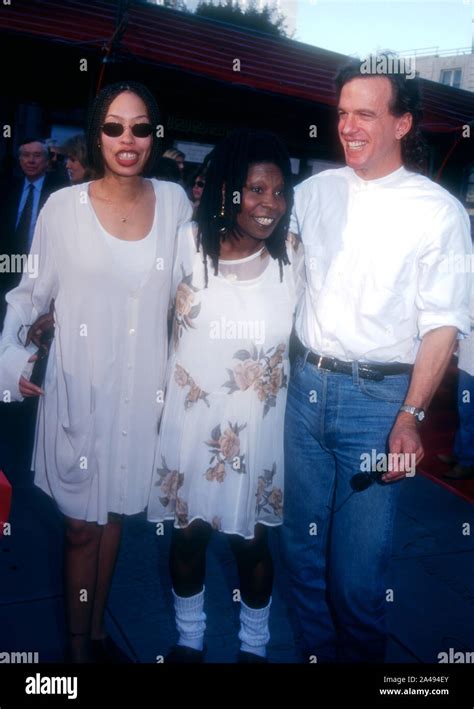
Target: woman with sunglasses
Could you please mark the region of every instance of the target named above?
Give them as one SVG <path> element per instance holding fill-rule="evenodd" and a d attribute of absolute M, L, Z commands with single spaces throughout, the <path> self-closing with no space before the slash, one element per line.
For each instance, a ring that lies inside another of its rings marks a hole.
<path fill-rule="evenodd" d="M 205 165 L 200 165 L 198 169 L 194 173 L 189 183 L 188 195 L 189 194 L 193 209 L 193 218 L 195 218 L 201 199 L 205 183 L 206 168 Z"/>
<path fill-rule="evenodd" d="M 190 217 L 191 209 L 184 190 L 176 184 L 146 179 L 160 151 L 155 132 L 159 121 L 157 105 L 148 90 L 134 82 L 106 86 L 97 97 L 89 115 L 87 137 L 89 161 L 97 180 L 60 190 L 51 197 L 39 216 L 32 247 L 39 260 L 39 276 L 31 280 L 26 274 L 20 285 L 6 296 L 9 306 L 0 347 L 0 387 L 10 389 L 13 401 L 40 395 L 34 462 L 35 483 L 55 500 L 65 516 L 65 594 L 70 660 L 76 662 L 119 660 L 119 653 L 107 635 L 104 625 L 104 611 L 119 547 L 123 516 L 142 512 L 148 500 L 167 355 L 167 319 L 175 238 L 178 226 Z M 55 333 L 42 389 L 28 380 L 36 350 L 23 347 L 16 336 L 47 311 L 54 298 Z"/>

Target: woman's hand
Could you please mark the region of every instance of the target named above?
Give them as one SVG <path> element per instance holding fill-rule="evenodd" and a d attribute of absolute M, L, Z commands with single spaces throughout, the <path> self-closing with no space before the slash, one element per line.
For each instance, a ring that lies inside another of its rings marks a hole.
<path fill-rule="evenodd" d="M 54 299 L 51 299 L 49 312 L 39 317 L 28 330 L 25 345 L 26 346 L 32 343 L 38 347 L 43 351 L 43 356 L 48 352 L 52 340 L 54 336 Z"/>
<path fill-rule="evenodd" d="M 19 390 L 21 394 L 24 398 L 43 395 L 44 393 L 43 389 L 34 384 L 27 379 L 21 375 L 19 382 Z M 36 354 L 30 357 L 28 361 L 29 363 L 34 362 L 39 358 Z"/>

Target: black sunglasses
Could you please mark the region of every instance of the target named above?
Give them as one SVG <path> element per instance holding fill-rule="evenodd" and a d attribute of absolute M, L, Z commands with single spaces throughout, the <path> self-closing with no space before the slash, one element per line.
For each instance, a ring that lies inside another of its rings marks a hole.
<path fill-rule="evenodd" d="M 126 128 L 121 123 L 113 122 L 106 122 L 101 127 L 102 132 L 109 137 L 118 137 L 122 135 Z M 145 138 L 151 135 L 153 131 L 153 126 L 149 123 L 138 123 L 131 126 L 131 131 L 134 136 L 138 138 Z"/>
<path fill-rule="evenodd" d="M 200 188 L 204 188 L 205 184 L 203 181 L 199 181 L 199 180 L 194 182 L 194 186 L 196 186 Z"/>

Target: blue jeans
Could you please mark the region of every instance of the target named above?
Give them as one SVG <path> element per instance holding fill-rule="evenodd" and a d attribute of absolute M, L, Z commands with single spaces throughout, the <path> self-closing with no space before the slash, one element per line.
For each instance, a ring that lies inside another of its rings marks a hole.
<path fill-rule="evenodd" d="M 469 467 L 474 465 L 474 377 L 462 370 L 459 370 L 458 388 L 457 392 L 459 420 L 459 427 L 456 434 L 454 448 L 454 455 L 460 465 Z M 465 392 L 470 393 L 466 398 Z"/>
<path fill-rule="evenodd" d="M 390 376 L 380 382 L 359 378 L 356 365 L 352 376 L 324 371 L 307 362 L 306 355 L 295 358 L 289 385 L 285 424 L 285 521 L 280 533 L 294 604 L 293 610 L 301 632 L 302 658 L 306 662 L 314 654 L 319 662 L 383 662 L 386 642 L 387 571 L 391 550 L 393 523 L 400 483 L 385 484 L 377 480 L 362 491 L 354 492 L 350 483 L 352 476 L 363 471 L 361 455 L 387 453 L 387 440 L 400 406 L 404 402 L 409 382 L 409 374 Z"/>

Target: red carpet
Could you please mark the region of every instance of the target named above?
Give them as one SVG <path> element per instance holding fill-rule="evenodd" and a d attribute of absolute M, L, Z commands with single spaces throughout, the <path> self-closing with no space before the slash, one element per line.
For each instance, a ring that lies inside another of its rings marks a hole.
<path fill-rule="evenodd" d="M 430 406 L 426 421 L 422 428 L 422 439 L 425 451 L 425 456 L 418 470 L 423 475 L 433 481 L 474 504 L 474 479 L 456 482 L 447 480 L 441 477 L 450 467 L 437 459 L 436 454 L 451 454 L 453 443 L 458 421 L 456 402 L 457 370 L 453 363 L 449 368 L 439 389 Z"/>

